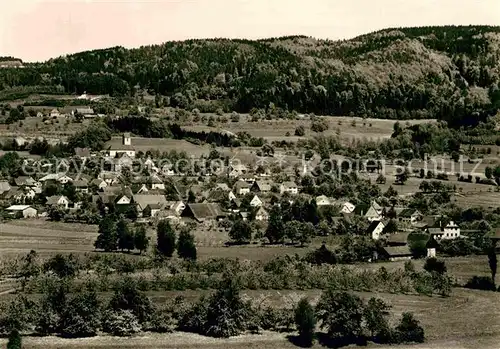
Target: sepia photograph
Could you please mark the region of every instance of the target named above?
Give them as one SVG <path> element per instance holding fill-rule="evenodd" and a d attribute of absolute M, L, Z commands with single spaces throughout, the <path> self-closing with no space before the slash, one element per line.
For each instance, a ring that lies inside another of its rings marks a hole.
<path fill-rule="evenodd" d="M 311 348 L 436 349 L 500 349 L 500 278 L 497 274 L 500 239 L 500 0 L 307 0 L 0 0 L 0 349 L 280 349 Z"/>

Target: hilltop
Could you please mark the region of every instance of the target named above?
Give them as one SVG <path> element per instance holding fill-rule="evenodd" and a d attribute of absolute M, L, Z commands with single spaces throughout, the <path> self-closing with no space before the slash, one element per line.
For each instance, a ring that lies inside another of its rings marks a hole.
<path fill-rule="evenodd" d="M 167 103 L 175 107 L 213 111 L 219 108 L 246 112 L 253 108 L 279 107 L 304 113 L 347 115 L 396 119 L 444 119 L 454 126 L 473 125 L 496 113 L 500 105 L 500 27 L 482 26 L 448 26 L 444 27 L 392 28 L 341 41 L 320 40 L 302 36 L 281 37 L 255 41 L 219 39 L 181 41 L 130 49 L 119 47 L 84 52 L 56 58 L 40 64 L 26 64 L 23 70 L 3 69 L 0 73 L 0 85 L 4 88 L 20 86 L 63 89 L 71 94 L 84 92 L 116 96 L 129 95 L 138 90 L 146 90 L 150 93 L 168 96 Z"/>

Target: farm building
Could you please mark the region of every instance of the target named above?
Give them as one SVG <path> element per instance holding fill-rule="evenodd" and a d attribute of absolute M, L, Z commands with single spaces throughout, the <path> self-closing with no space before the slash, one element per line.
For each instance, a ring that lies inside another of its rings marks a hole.
<path fill-rule="evenodd" d="M 388 259 L 386 260 L 393 261 L 410 260 L 412 257 L 412 253 L 410 250 L 408 245 L 403 245 L 405 246 L 389 246 L 382 248 L 381 253 L 379 257 L 383 259 Z"/>
<path fill-rule="evenodd" d="M 227 216 L 221 209 L 219 205 L 215 203 L 189 203 L 186 207 L 182 213 L 182 217 L 190 218 L 194 219 L 199 222 L 204 222 L 210 220 L 218 220 Z"/>
<path fill-rule="evenodd" d="M 405 209 L 398 215 L 398 219 L 400 223 L 414 225 L 422 219 L 423 217 L 422 213 L 416 209 L 410 208 L 406 208 L 408 209 Z"/>
<path fill-rule="evenodd" d="M 457 225 L 452 221 L 445 225 L 442 225 L 439 227 L 428 228 L 427 231 L 432 237 L 438 241 L 441 240 L 452 239 L 459 238 L 461 235 L 460 231 L 460 227 Z"/>
<path fill-rule="evenodd" d="M 37 210 L 34 208 L 28 205 L 14 205 L 7 208 L 6 211 L 13 215 L 19 215 L 23 217 L 24 218 L 35 218 L 37 215 Z"/>

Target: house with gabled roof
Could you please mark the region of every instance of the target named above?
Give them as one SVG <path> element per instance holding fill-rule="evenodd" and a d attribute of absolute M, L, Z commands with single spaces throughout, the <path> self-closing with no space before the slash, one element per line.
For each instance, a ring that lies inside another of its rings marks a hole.
<path fill-rule="evenodd" d="M 315 200 L 318 207 L 321 206 L 328 206 L 332 205 L 332 201 L 326 196 L 324 195 L 319 195 L 321 196 L 317 196 Z"/>
<path fill-rule="evenodd" d="M 105 180 L 100 178 L 95 178 L 97 179 L 92 180 L 91 184 L 96 186 L 99 189 L 97 190 L 101 190 L 107 187 L 108 185 Z"/>
<path fill-rule="evenodd" d="M 235 183 L 234 187 L 234 191 L 235 191 L 237 195 L 244 195 L 249 193 L 250 191 L 250 186 L 247 182 L 240 180 L 239 180 Z"/>
<path fill-rule="evenodd" d="M 249 204 L 252 207 L 261 207 L 263 204 L 262 200 L 256 195 L 255 194 Z"/>
<path fill-rule="evenodd" d="M 121 154 L 127 154 L 130 158 L 135 158 L 136 153 L 135 149 L 132 145 L 130 133 L 124 133 L 122 137 L 122 141 L 120 145 L 116 145 L 115 143 L 111 141 L 111 145 L 108 147 L 107 152 L 109 156 L 114 158 Z"/>
<path fill-rule="evenodd" d="M 398 217 L 398 221 L 401 223 L 409 225 L 414 225 L 420 221 L 423 217 L 423 215 L 418 209 L 412 208 L 406 208 L 399 213 Z"/>
<path fill-rule="evenodd" d="M 182 217 L 189 218 L 193 219 L 199 222 L 204 222 L 212 220 L 217 220 L 225 218 L 227 214 L 225 214 L 217 203 L 188 203 L 186 207 L 182 213 Z"/>
<path fill-rule="evenodd" d="M 88 193 L 89 190 L 88 189 L 89 187 L 88 180 L 84 178 L 83 179 L 77 180 L 74 181 L 73 184 L 77 192 Z"/>
<path fill-rule="evenodd" d="M 151 188 L 154 189 L 165 190 L 165 185 L 163 181 L 160 177 L 156 175 L 152 175 L 150 178 L 151 184 Z"/>
<path fill-rule="evenodd" d="M 380 220 L 375 220 L 373 221 L 372 221 L 367 229 L 367 233 L 366 231 L 367 236 L 369 236 L 374 240 L 379 240 L 384 230 L 385 226 L 384 222 Z"/>
<path fill-rule="evenodd" d="M 265 221 L 269 220 L 269 213 L 263 207 L 259 207 L 255 214 L 255 220 L 260 221 Z"/>
<path fill-rule="evenodd" d="M 65 196 L 60 195 L 56 195 L 56 196 L 47 197 L 46 202 L 47 206 L 61 206 L 66 209 L 68 209 L 69 203 L 69 199 Z"/>
<path fill-rule="evenodd" d="M 291 181 L 287 181 L 282 183 L 281 183 L 279 189 L 280 187 L 280 193 L 282 194 L 286 193 L 293 194 L 293 195 L 298 194 L 298 187 L 296 183 Z"/>
<path fill-rule="evenodd" d="M 133 197 L 133 201 L 137 206 L 139 212 L 143 212 L 146 208 L 149 205 L 158 204 L 162 206 L 162 207 L 166 207 L 167 205 L 167 201 L 165 196 L 163 195 L 154 195 L 144 194 L 140 194 L 138 195 L 134 195 Z"/>
<path fill-rule="evenodd" d="M 257 180 L 252 184 L 251 191 L 252 191 L 260 193 L 267 193 L 271 192 L 271 188 L 272 188 L 271 182 L 262 180 Z"/>

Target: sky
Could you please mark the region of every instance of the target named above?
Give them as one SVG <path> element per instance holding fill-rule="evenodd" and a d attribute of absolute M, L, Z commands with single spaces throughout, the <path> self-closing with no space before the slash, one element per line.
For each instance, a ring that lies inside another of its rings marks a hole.
<path fill-rule="evenodd" d="M 221 37 L 254 39 L 287 35 L 304 35 L 327 39 L 346 39 L 388 27 L 437 25 L 460 25 L 477 24 L 500 25 L 500 0 L 133 0 L 0 0 L 0 56 L 13 56 L 28 61 L 40 61 L 66 54 L 87 50 L 114 46 L 135 47 L 175 40 Z"/>

